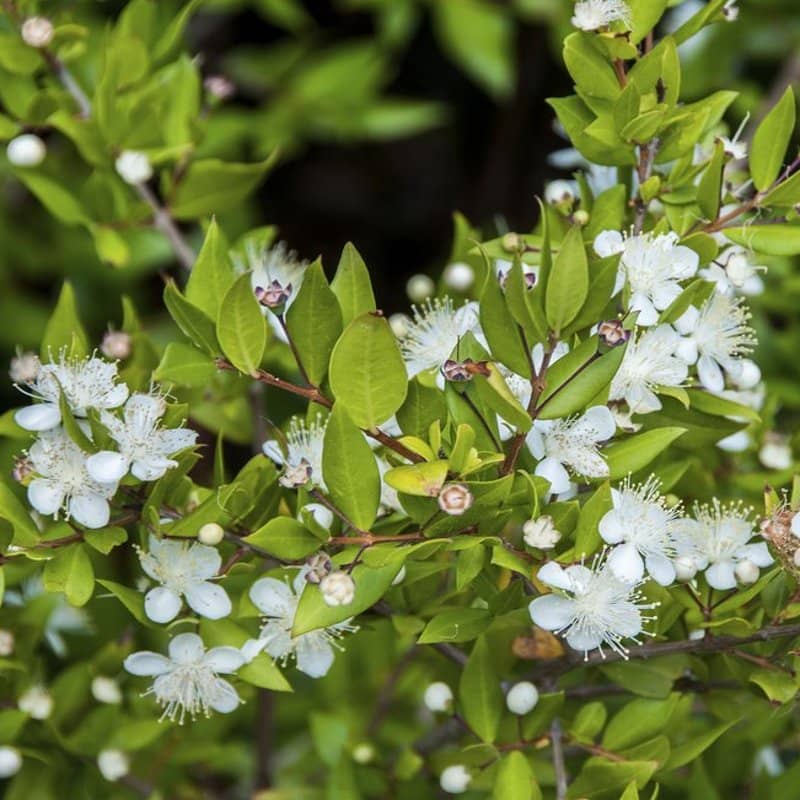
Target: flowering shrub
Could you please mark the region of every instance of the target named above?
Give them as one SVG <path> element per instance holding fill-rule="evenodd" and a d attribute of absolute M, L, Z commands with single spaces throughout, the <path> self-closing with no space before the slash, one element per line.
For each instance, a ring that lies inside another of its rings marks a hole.
<path fill-rule="evenodd" d="M 762 260 L 800 254 L 800 159 L 794 159 L 795 97 L 789 89 L 746 138 L 724 136 L 721 120 L 735 95 L 721 90 L 695 103 L 681 102 L 679 46 L 717 22 L 736 19 L 735 2 L 711 0 L 668 36 L 657 27 L 667 1 L 580 0 L 563 51 L 576 94 L 550 101 L 567 136 L 589 167 L 546 192 L 535 230 L 487 239 L 459 217 L 452 257 L 439 282 L 414 280 L 412 314 L 387 317 L 377 308 L 367 267 L 354 246 L 346 245 L 330 282 L 320 261 L 306 262 L 259 227 L 232 245 L 211 214 L 219 184 L 232 204 L 251 184 L 230 185 L 243 170 L 186 157 L 170 172 L 170 141 L 137 146 L 114 112 L 131 121 L 156 84 L 119 81 L 112 64 L 90 100 L 51 46 L 64 31 L 42 18 L 15 19 L 17 35 L 61 84 L 59 129 L 104 162 L 107 180 L 127 203 L 137 197 L 189 273 L 165 282 L 163 299 L 175 328 L 154 335 L 126 299 L 121 326 L 93 347 L 66 282 L 38 353 L 20 353 L 10 368 L 22 402 L 0 419 L 0 432 L 18 448 L 13 485 L 0 483 L 2 556 L 0 770 L 10 798 L 101 797 L 418 798 L 455 794 L 508 800 L 733 796 L 751 782 L 763 798 L 790 796 L 795 767 L 776 777 L 796 751 L 797 725 L 790 712 L 796 693 L 800 551 L 800 486 L 743 490 L 746 469 L 729 454 L 749 447 L 765 397 L 747 297 L 764 289 Z M 37 170 L 47 154 L 26 132 L 12 141 L 7 153 L 33 191 L 61 217 L 72 201 Z M 786 485 L 791 479 L 791 453 L 775 435 L 763 460 Z M 205 220 L 204 247 L 194 254 L 174 218 Z M 133 11 L 112 34 L 131 59 L 138 17 Z M 117 248 L 115 233 L 81 217 L 101 248 Z M 598 167 L 610 168 L 613 179 L 598 185 Z M 164 58 L 173 47 L 150 31 Z"/>

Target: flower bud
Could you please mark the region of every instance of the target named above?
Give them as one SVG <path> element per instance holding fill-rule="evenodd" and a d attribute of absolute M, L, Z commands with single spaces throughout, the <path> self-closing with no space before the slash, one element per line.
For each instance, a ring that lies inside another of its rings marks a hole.
<path fill-rule="evenodd" d="M 122 702 L 122 694 L 118 683 L 113 679 L 106 676 L 99 675 L 92 680 L 91 687 L 91 692 L 94 698 L 99 702 L 107 704 L 115 705 Z"/>
<path fill-rule="evenodd" d="M 16 748 L 9 746 L 0 746 L 0 778 L 9 778 L 16 774 L 20 769 L 22 765 L 22 756 Z"/>
<path fill-rule="evenodd" d="M 746 586 L 754 583 L 759 579 L 760 571 L 758 566 L 748 559 L 743 559 L 737 563 L 735 570 L 735 574 L 738 581 Z"/>
<path fill-rule="evenodd" d="M 676 579 L 681 582 L 688 582 L 693 580 L 698 570 L 697 564 L 693 558 L 689 556 L 680 556 L 673 561 L 676 573 Z"/>
<path fill-rule="evenodd" d="M 30 384 L 37 378 L 41 365 L 39 358 L 35 353 L 28 351 L 23 352 L 18 352 L 17 356 L 11 359 L 9 371 L 9 376 L 14 383 L 19 383 Z"/>
<path fill-rule="evenodd" d="M 306 565 L 309 569 L 306 573 L 306 581 L 315 584 L 319 584 L 332 572 L 332 562 L 327 553 L 319 552 L 307 558 Z"/>
<path fill-rule="evenodd" d="M 46 146 L 43 140 L 38 136 L 34 134 L 21 134 L 10 141 L 7 146 L 6 150 L 7 158 L 12 165 L 18 167 L 35 167 L 42 163 L 46 155 Z"/>
<path fill-rule="evenodd" d="M 501 247 L 507 252 L 512 252 L 517 251 L 524 242 L 517 233 L 509 232 L 504 235 L 501 240 Z"/>
<path fill-rule="evenodd" d="M 527 714 L 537 705 L 539 698 L 539 693 L 535 685 L 530 682 L 524 681 L 516 684 L 511 688 L 506 696 L 506 704 L 508 709 L 513 713 L 520 716 Z"/>
<path fill-rule="evenodd" d="M 443 278 L 444 282 L 449 288 L 459 292 L 466 292 L 471 288 L 475 279 L 474 269 L 468 264 L 461 262 L 456 262 L 447 266 L 444 272 Z"/>
<path fill-rule="evenodd" d="M 199 542 L 204 545 L 213 547 L 218 545 L 223 541 L 225 533 L 223 528 L 217 523 L 205 523 L 199 530 L 197 536 Z"/>
<path fill-rule="evenodd" d="M 287 466 L 278 480 L 279 484 L 286 488 L 296 488 L 306 485 L 311 478 L 312 472 L 311 464 L 307 460 L 302 458 L 297 466 Z"/>
<path fill-rule="evenodd" d="M 442 712 L 451 711 L 454 697 L 451 689 L 445 682 L 434 682 L 427 687 L 424 693 L 423 702 L 428 709 L 433 712 Z"/>
<path fill-rule="evenodd" d="M 531 547 L 545 550 L 554 548 L 561 538 L 561 534 L 555 527 L 552 517 L 544 515 L 534 519 L 529 519 L 524 523 L 522 528 L 524 542 Z"/>
<path fill-rule="evenodd" d="M 545 188 L 545 199 L 547 203 L 552 205 L 571 204 L 575 198 L 573 187 L 568 180 L 556 180 L 547 184 Z"/>
<path fill-rule="evenodd" d="M 737 0 L 728 0 L 721 10 L 721 12 L 726 22 L 734 22 L 738 19 L 739 13 L 739 9 L 736 5 Z"/>
<path fill-rule="evenodd" d="M 601 322 L 598 328 L 598 334 L 601 341 L 608 346 L 616 346 L 627 342 L 631 334 L 629 330 L 626 330 L 620 320 L 609 320 Z"/>
<path fill-rule="evenodd" d="M 235 92 L 236 88 L 233 82 L 223 75 L 210 75 L 204 79 L 203 85 L 208 94 L 217 100 L 223 101 L 233 96 Z"/>
<path fill-rule="evenodd" d="M 54 35 L 54 27 L 51 21 L 45 17 L 37 16 L 25 20 L 21 27 L 21 35 L 24 42 L 28 45 L 35 48 L 46 48 L 51 42 Z"/>
<path fill-rule="evenodd" d="M 389 316 L 388 320 L 391 330 L 397 338 L 402 338 L 408 333 L 410 321 L 409 317 L 407 315 L 400 313 L 396 313 Z"/>
<path fill-rule="evenodd" d="M 349 605 L 353 601 L 355 593 L 355 585 L 351 576 L 342 571 L 336 571 L 331 573 L 321 580 L 319 586 L 325 603 L 330 606 L 338 606 Z"/>
<path fill-rule="evenodd" d="M 52 712 L 53 704 L 53 700 L 50 694 L 44 687 L 38 686 L 33 686 L 26 691 L 18 700 L 18 705 L 19 709 L 26 713 L 32 718 L 38 720 L 43 720 L 48 718 Z"/>
<path fill-rule="evenodd" d="M 440 775 L 440 785 L 443 791 L 452 794 L 457 794 L 464 793 L 467 789 L 471 781 L 471 776 L 465 766 L 460 764 L 447 767 Z"/>
<path fill-rule="evenodd" d="M 688 632 L 688 639 L 692 641 L 696 641 L 704 639 L 706 635 L 705 629 L 700 628 L 698 629 L 693 629 Z"/>
<path fill-rule="evenodd" d="M 444 486 L 441 490 L 438 497 L 438 502 L 440 509 L 450 516 L 459 516 L 466 512 L 473 504 L 473 495 L 465 485 L 456 483 L 451 483 Z"/>
<path fill-rule="evenodd" d="M 130 335 L 123 331 L 117 331 L 109 330 L 105 334 L 101 343 L 100 349 L 103 355 L 110 359 L 121 360 L 125 360 L 131 355 L 132 349 L 132 339 Z"/>
<path fill-rule="evenodd" d="M 375 756 L 375 749 L 369 742 L 362 742 L 354 747 L 352 753 L 352 757 L 355 762 L 359 764 L 367 764 L 374 760 Z"/>
<path fill-rule="evenodd" d="M 793 462 L 792 450 L 788 438 L 776 433 L 767 433 L 764 442 L 759 451 L 758 456 L 762 465 L 768 469 L 783 470 L 790 468 Z"/>
<path fill-rule="evenodd" d="M 100 752 L 97 759 L 98 768 L 104 778 L 108 781 L 112 782 L 117 780 L 128 774 L 130 766 L 129 757 L 123 751 L 116 749 L 107 749 Z"/>
<path fill-rule="evenodd" d="M 406 285 L 406 292 L 411 301 L 415 303 L 420 303 L 432 296 L 435 292 L 435 283 L 428 275 L 422 274 L 416 274 L 409 279 Z"/>
<path fill-rule="evenodd" d="M 578 209 L 573 213 L 572 218 L 575 223 L 580 226 L 584 226 L 588 224 L 590 220 L 590 214 L 584 209 Z"/>
<path fill-rule="evenodd" d="M 153 169 L 148 156 L 144 153 L 137 151 L 125 150 L 120 153 L 115 162 L 115 169 L 122 179 L 127 183 L 132 185 L 147 182 L 153 175 Z"/>
<path fill-rule="evenodd" d="M 5 629 L 0 629 L 0 657 L 7 657 L 13 654 L 15 646 L 15 638 L 12 631 Z"/>

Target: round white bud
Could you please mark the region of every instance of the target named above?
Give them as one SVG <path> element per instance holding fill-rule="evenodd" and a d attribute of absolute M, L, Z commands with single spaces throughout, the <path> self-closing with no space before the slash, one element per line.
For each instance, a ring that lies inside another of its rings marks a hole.
<path fill-rule="evenodd" d="M 320 503 L 308 503 L 302 507 L 302 510 L 308 513 L 312 518 L 316 524 L 326 531 L 330 530 L 334 520 L 334 516 L 332 511 L 324 505 Z"/>
<path fill-rule="evenodd" d="M 18 700 L 18 705 L 19 709 L 26 713 L 32 718 L 38 720 L 43 720 L 48 718 L 52 712 L 53 704 L 53 699 L 49 692 L 42 686 L 33 686 L 20 696 Z"/>
<path fill-rule="evenodd" d="M 534 519 L 529 519 L 524 523 L 522 528 L 524 542 L 531 547 L 545 550 L 554 548 L 561 538 L 561 534 L 555 527 L 553 519 L 548 515 L 544 515 Z"/>
<path fill-rule="evenodd" d="M 148 156 L 144 153 L 137 151 L 125 150 L 120 153 L 115 162 L 115 169 L 122 179 L 127 183 L 132 185 L 142 183 L 148 181 L 153 175 L 153 169 Z"/>
<path fill-rule="evenodd" d="M 759 451 L 758 456 L 762 465 L 768 469 L 783 470 L 790 468 L 793 462 L 792 450 L 788 438 L 782 436 L 778 434 L 772 433 L 766 436 L 764 442 Z"/>
<path fill-rule="evenodd" d="M 94 698 L 99 702 L 109 704 L 118 704 L 122 702 L 122 694 L 118 683 L 112 678 L 105 676 L 97 676 L 92 680 L 91 687 L 91 692 Z"/>
<path fill-rule="evenodd" d="M 28 45 L 35 48 L 43 48 L 48 46 L 52 41 L 54 34 L 54 27 L 51 21 L 45 17 L 37 16 L 25 20 L 21 27 L 21 35 L 24 42 Z"/>
<path fill-rule="evenodd" d="M 444 486 L 438 496 L 438 502 L 440 509 L 450 516 L 459 516 L 466 512 L 472 505 L 474 499 L 472 493 L 464 484 L 452 483 Z"/>
<path fill-rule="evenodd" d="M 741 359 L 739 362 L 739 369 L 738 374 L 734 376 L 733 381 L 737 388 L 744 390 L 755 388 L 761 382 L 761 371 L 757 364 L 751 359 Z"/>
<path fill-rule="evenodd" d="M 453 290 L 460 292 L 466 292 L 471 288 L 475 279 L 474 269 L 468 264 L 461 262 L 456 262 L 447 266 L 444 272 L 443 278 L 446 285 Z"/>
<path fill-rule="evenodd" d="M 574 222 L 578 225 L 583 226 L 587 225 L 590 220 L 590 214 L 584 209 L 578 209 L 573 213 L 572 217 Z"/>
<path fill-rule="evenodd" d="M 7 657 L 13 654 L 15 646 L 15 638 L 12 631 L 5 629 L 0 629 L 0 657 Z"/>
<path fill-rule="evenodd" d="M 199 530 L 197 536 L 198 540 L 201 544 L 214 547 L 224 540 L 224 529 L 217 523 L 205 523 Z"/>
<path fill-rule="evenodd" d="M 102 340 L 100 348 L 103 355 L 110 359 L 123 360 L 127 359 L 131 355 L 132 349 L 132 339 L 130 335 L 123 331 L 115 331 L 111 330 L 106 332 Z"/>
<path fill-rule="evenodd" d="M 370 743 L 362 742 L 354 747 L 352 753 L 352 757 L 355 762 L 359 764 L 368 764 L 375 758 L 375 749 Z"/>
<path fill-rule="evenodd" d="M 688 639 L 692 641 L 696 641 L 704 639 L 706 635 L 705 629 L 691 629 L 688 634 Z"/>
<path fill-rule="evenodd" d="M 697 564 L 693 558 L 689 556 L 680 556 L 673 562 L 676 574 L 676 579 L 681 582 L 688 582 L 693 580 L 698 570 Z"/>
<path fill-rule="evenodd" d="M 545 198 L 546 202 L 553 205 L 571 203 L 575 197 L 573 186 L 569 181 L 563 180 L 556 180 L 547 184 L 545 188 Z"/>
<path fill-rule="evenodd" d="M 0 778 L 9 778 L 16 774 L 20 769 L 22 765 L 22 756 L 16 748 L 9 746 L 0 746 Z"/>
<path fill-rule="evenodd" d="M 19 383 L 30 384 L 37 378 L 41 365 L 39 358 L 35 353 L 28 351 L 18 352 L 17 356 L 11 359 L 9 371 L 9 376 L 14 383 Z"/>
<path fill-rule="evenodd" d="M 459 764 L 457 765 L 452 765 L 444 769 L 440 776 L 440 785 L 443 791 L 452 794 L 457 794 L 464 793 L 467 789 L 471 781 L 471 776 L 465 766 Z"/>
<path fill-rule="evenodd" d="M 428 275 L 422 274 L 416 274 L 409 279 L 406 285 L 406 291 L 410 300 L 415 303 L 420 303 L 432 296 L 435 292 L 435 283 Z"/>
<path fill-rule="evenodd" d="M 320 581 L 319 586 L 325 603 L 330 606 L 338 606 L 349 605 L 353 601 L 355 594 L 355 584 L 351 576 L 342 571 L 335 571 L 326 576 Z"/>
<path fill-rule="evenodd" d="M 433 712 L 442 712 L 451 711 L 454 697 L 451 689 L 445 682 L 434 682 L 429 685 L 424 692 L 423 701 L 426 707 Z"/>
<path fill-rule="evenodd" d="M 410 323 L 410 319 L 406 314 L 400 313 L 396 313 L 389 316 L 388 320 L 391 330 L 397 338 L 402 338 L 407 335 Z"/>
<path fill-rule="evenodd" d="M 735 570 L 735 574 L 738 581 L 745 585 L 753 584 L 759 579 L 760 571 L 758 566 L 748 559 L 743 559 L 737 563 Z"/>
<path fill-rule="evenodd" d="M 98 769 L 106 780 L 112 782 L 124 777 L 129 772 L 130 764 L 128 755 L 122 751 L 117 749 L 107 749 L 101 751 L 97 758 Z"/>
<path fill-rule="evenodd" d="M 524 681 L 516 684 L 510 689 L 506 696 L 506 704 L 508 709 L 513 713 L 521 716 L 527 714 L 537 705 L 539 698 L 539 693 L 535 685 L 530 682 Z"/>
<path fill-rule="evenodd" d="M 16 167 L 35 167 L 42 163 L 46 155 L 46 146 L 43 140 L 38 136 L 34 134 L 21 134 L 10 141 L 7 146 L 6 151 L 9 162 Z"/>

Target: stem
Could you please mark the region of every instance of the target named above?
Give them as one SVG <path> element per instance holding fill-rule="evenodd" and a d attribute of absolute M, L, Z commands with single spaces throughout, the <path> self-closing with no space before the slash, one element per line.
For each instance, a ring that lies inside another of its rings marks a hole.
<path fill-rule="evenodd" d="M 640 234 L 643 229 L 646 216 L 649 206 L 649 202 L 644 201 L 641 195 L 641 187 L 651 176 L 656 154 L 658 149 L 659 143 L 659 139 L 654 139 L 639 147 L 639 161 L 637 165 L 637 174 L 639 181 L 639 192 L 634 200 L 635 209 L 634 226 L 634 234 Z"/>
<path fill-rule="evenodd" d="M 166 236 L 180 265 L 187 271 L 191 271 L 196 259 L 195 251 L 190 247 L 167 210 L 163 207 L 148 185 L 142 182 L 132 185 L 142 200 L 149 206 L 153 214 L 153 225 Z"/>
<path fill-rule="evenodd" d="M 550 737 L 552 749 L 552 757 L 556 780 L 556 800 L 566 800 L 567 795 L 568 783 L 563 750 L 562 731 L 559 719 L 555 718 L 551 723 L 550 732 Z"/>
<path fill-rule="evenodd" d="M 286 324 L 284 314 L 277 315 L 280 326 L 284 333 L 294 358 L 299 371 L 305 383 L 314 388 L 318 388 L 312 382 L 309 377 L 296 346 Z"/>
<path fill-rule="evenodd" d="M 350 545 L 363 545 L 369 547 L 380 543 L 403 542 L 411 542 L 422 541 L 426 538 L 420 533 L 414 533 L 382 536 L 364 532 L 364 535 L 331 537 L 327 543 L 333 545 L 349 546 Z"/>
<path fill-rule="evenodd" d="M 88 118 L 91 113 L 91 103 L 88 97 L 64 63 L 54 54 L 46 50 L 42 50 L 42 54 L 54 74 L 62 85 L 75 101 L 79 108 L 79 113 L 82 118 Z"/>

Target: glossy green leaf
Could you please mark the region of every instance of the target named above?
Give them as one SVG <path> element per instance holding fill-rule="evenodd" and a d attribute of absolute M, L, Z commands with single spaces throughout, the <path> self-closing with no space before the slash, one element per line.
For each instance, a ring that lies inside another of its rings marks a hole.
<path fill-rule="evenodd" d="M 586 253 L 580 227 L 574 226 L 568 233 L 562 242 L 557 256 L 554 261 L 546 289 L 545 302 L 545 310 L 548 323 L 556 335 L 577 316 L 587 296 L 589 283 L 589 277 Z"/>
<path fill-rule="evenodd" d="M 306 529 L 300 522 L 290 517 L 280 516 L 272 519 L 256 531 L 243 538 L 243 541 L 260 549 L 280 559 L 295 560 L 304 558 L 317 551 L 320 546 L 320 540 Z"/>
<path fill-rule="evenodd" d="M 504 756 L 497 771 L 492 796 L 493 800 L 541 800 L 542 795 L 535 778 L 533 770 L 525 756 L 521 751 L 513 751 Z"/>
<path fill-rule="evenodd" d="M 611 480 L 618 480 L 645 467 L 674 441 L 686 432 L 686 428 L 674 427 L 664 427 L 636 434 L 625 440 L 608 446 L 603 451 L 609 466 Z"/>
<path fill-rule="evenodd" d="M 331 288 L 338 299 L 341 310 L 343 324 L 347 325 L 355 318 L 365 313 L 375 310 L 375 300 L 368 269 L 358 251 L 352 243 L 347 242 L 343 248 L 335 276 L 331 284 Z"/>
<path fill-rule="evenodd" d="M 69 356 L 76 357 L 85 357 L 89 351 L 88 339 L 80 320 L 74 290 L 70 282 L 64 282 L 55 308 L 46 325 L 40 350 L 42 361 L 57 360 L 62 350 Z"/>
<path fill-rule="evenodd" d="M 796 101 L 792 87 L 788 86 L 777 104 L 772 108 L 759 125 L 755 132 L 750 150 L 749 162 L 751 175 L 756 188 L 760 191 L 765 191 L 773 184 L 781 168 L 796 123 Z"/>
<path fill-rule="evenodd" d="M 186 299 L 207 314 L 212 319 L 216 321 L 223 298 L 236 280 L 229 254 L 229 245 L 226 238 L 217 223 L 216 219 L 212 219 L 206 231 L 205 240 L 195 263 L 192 268 L 186 287 L 185 294 Z"/>
<path fill-rule="evenodd" d="M 163 296 L 164 302 L 170 314 L 182 332 L 198 347 L 213 356 L 219 355 L 220 350 L 214 321 L 200 309 L 188 301 L 181 293 L 173 281 L 168 281 L 165 287 Z"/>
<path fill-rule="evenodd" d="M 43 575 L 43 583 L 48 592 L 63 592 L 71 605 L 76 606 L 84 606 L 92 596 L 94 588 L 94 570 L 85 548 L 82 544 L 76 543 L 59 550 L 55 556 L 45 564 Z"/>
<path fill-rule="evenodd" d="M 238 278 L 225 295 L 219 308 L 216 327 L 217 338 L 224 354 L 236 368 L 245 374 L 252 375 L 259 367 L 265 351 L 267 339 L 267 325 L 260 307 L 254 295 L 249 274 L 244 274 Z"/>

